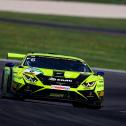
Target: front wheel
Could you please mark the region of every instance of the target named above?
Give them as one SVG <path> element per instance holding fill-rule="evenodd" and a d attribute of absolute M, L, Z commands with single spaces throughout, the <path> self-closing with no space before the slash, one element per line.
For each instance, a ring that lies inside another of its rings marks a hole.
<path fill-rule="evenodd" d="M 96 101 L 98 102 L 83 104 L 85 103 L 78 102 L 74 102 L 72 103 L 73 107 L 82 108 L 87 107 L 85 108 L 92 109 L 101 109 L 102 106 L 100 101 Z"/>
<path fill-rule="evenodd" d="M 91 104 L 92 103 L 88 104 L 87 103 L 87 108 L 92 109 L 101 109 L 102 105 L 102 102 L 101 101 L 97 101 L 95 102 Z"/>

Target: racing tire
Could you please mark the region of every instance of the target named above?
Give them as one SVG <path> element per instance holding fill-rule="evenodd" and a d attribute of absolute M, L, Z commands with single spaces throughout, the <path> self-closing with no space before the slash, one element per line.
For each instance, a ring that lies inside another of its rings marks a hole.
<path fill-rule="evenodd" d="M 87 104 L 87 108 L 92 109 L 101 109 L 102 106 L 100 101 L 97 101 L 92 104 Z"/>
<path fill-rule="evenodd" d="M 80 108 L 84 108 L 85 107 L 89 109 L 101 109 L 102 105 L 101 107 L 101 102 L 96 102 L 93 104 L 86 104 L 79 102 L 74 102 L 72 103 L 73 107 Z"/>

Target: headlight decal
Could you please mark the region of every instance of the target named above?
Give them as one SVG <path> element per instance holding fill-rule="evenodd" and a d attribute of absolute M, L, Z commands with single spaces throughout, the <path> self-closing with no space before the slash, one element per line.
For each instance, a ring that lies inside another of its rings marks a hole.
<path fill-rule="evenodd" d="M 94 86 L 96 83 L 97 82 L 85 82 L 84 81 L 83 86 L 90 87 Z"/>
<path fill-rule="evenodd" d="M 29 75 L 24 75 L 25 79 L 33 83 L 38 81 L 35 77 L 27 76 Z"/>

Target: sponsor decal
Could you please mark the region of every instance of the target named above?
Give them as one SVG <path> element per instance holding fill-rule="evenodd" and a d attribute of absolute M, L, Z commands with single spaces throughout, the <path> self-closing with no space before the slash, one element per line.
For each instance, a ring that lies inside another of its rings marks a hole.
<path fill-rule="evenodd" d="M 50 97 L 52 97 L 63 98 L 64 96 L 64 94 L 51 93 L 50 92 Z"/>
<path fill-rule="evenodd" d="M 70 79 L 64 79 L 51 77 L 52 78 L 49 78 L 50 81 L 54 81 L 61 82 L 68 82 L 72 83 L 74 81 Z"/>
<path fill-rule="evenodd" d="M 31 68 L 28 68 L 24 70 L 24 73 L 32 73 L 36 75 L 41 74 L 43 73 L 38 69 L 34 67 Z"/>
<path fill-rule="evenodd" d="M 51 85 L 51 89 L 61 90 L 65 90 L 69 91 L 70 89 L 70 87 L 68 86 L 54 85 Z"/>

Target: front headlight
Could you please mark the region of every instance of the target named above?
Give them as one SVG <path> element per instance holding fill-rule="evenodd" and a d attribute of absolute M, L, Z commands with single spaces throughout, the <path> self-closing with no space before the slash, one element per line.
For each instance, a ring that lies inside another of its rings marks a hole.
<path fill-rule="evenodd" d="M 95 85 L 96 82 L 84 82 L 83 85 L 87 87 L 91 87 Z"/>
<path fill-rule="evenodd" d="M 34 82 L 39 81 L 34 77 L 30 77 L 32 76 L 25 75 L 25 78 L 29 81 L 33 83 Z"/>

